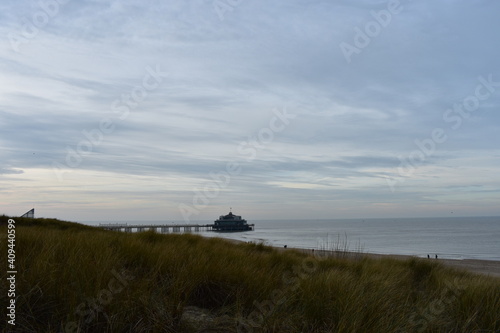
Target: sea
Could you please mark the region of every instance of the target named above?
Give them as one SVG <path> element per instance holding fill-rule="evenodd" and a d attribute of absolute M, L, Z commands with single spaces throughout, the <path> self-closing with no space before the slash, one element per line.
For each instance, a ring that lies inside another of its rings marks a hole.
<path fill-rule="evenodd" d="M 249 221 L 256 226 L 253 231 L 231 233 L 201 232 L 196 233 L 206 237 L 220 237 L 248 242 L 261 243 L 272 246 L 309 249 L 340 250 L 369 253 L 411 255 L 426 258 L 429 254 L 432 258 L 455 259 L 459 260 L 468 259 L 493 260 L 500 261 L 500 217 L 451 217 L 449 218 L 385 218 L 376 219 L 282 220 L 261 220 Z M 172 224 L 158 221 L 126 222 L 130 225 L 135 224 Z M 199 221 L 193 223 L 208 224 L 212 221 Z"/>

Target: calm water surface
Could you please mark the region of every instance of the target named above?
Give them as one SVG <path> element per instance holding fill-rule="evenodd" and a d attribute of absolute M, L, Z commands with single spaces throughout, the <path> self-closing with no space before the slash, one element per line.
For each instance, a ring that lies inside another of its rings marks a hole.
<path fill-rule="evenodd" d="M 425 257 L 429 254 L 433 256 L 437 254 L 440 258 L 500 260 L 500 217 L 462 217 L 458 218 L 416 218 L 394 219 L 364 219 L 304 220 L 263 220 L 253 221 L 249 219 L 249 223 L 255 223 L 255 231 L 236 233 L 222 233 L 204 232 L 199 234 L 209 237 L 221 237 L 245 241 L 260 242 L 275 246 L 284 246 L 304 248 L 334 248 L 338 243 L 341 248 L 347 246 L 349 250 L 385 254 L 401 254 Z M 212 223 L 200 220 L 200 224 Z M 143 221 L 136 224 L 149 224 Z M 133 224 L 136 222 L 127 222 Z"/>

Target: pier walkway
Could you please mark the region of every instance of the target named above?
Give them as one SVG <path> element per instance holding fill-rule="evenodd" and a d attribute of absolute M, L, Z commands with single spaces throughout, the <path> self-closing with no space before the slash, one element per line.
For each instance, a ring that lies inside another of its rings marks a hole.
<path fill-rule="evenodd" d="M 202 225 L 198 224 L 171 224 L 139 225 L 131 225 L 124 223 L 126 224 L 99 224 L 99 227 L 108 230 L 128 232 L 141 232 L 151 230 L 161 233 L 180 232 L 188 232 L 213 231 L 213 224 Z"/>

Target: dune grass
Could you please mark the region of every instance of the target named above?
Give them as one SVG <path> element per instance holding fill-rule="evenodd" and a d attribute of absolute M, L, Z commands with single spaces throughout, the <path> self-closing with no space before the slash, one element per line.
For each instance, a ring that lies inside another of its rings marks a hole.
<path fill-rule="evenodd" d="M 355 258 L 357 259 L 316 257 L 294 250 L 282 251 L 259 244 L 236 244 L 220 239 L 178 234 L 163 235 L 152 232 L 129 234 L 102 230 L 78 224 L 50 219 L 28 219 L 14 218 L 16 223 L 17 305 L 16 329 L 20 332 L 480 332 L 500 330 L 500 279 L 474 275 L 444 267 L 434 261 Z M 1 233 L 5 233 L 6 216 L 0 216 Z M 1 255 L 1 267 L 6 267 L 6 255 Z M 6 304 L 6 292 L 1 292 L 2 304 Z M 195 311 L 195 317 L 187 316 L 188 311 Z"/>

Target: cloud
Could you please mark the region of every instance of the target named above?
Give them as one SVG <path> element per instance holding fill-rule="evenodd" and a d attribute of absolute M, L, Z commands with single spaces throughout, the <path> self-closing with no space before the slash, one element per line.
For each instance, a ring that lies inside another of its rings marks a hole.
<path fill-rule="evenodd" d="M 455 129 L 443 118 L 446 111 L 475 92 L 479 77 L 492 76 L 494 82 L 500 82 L 497 64 L 500 53 L 496 40 L 498 3 L 488 1 L 460 2 L 401 1 L 401 11 L 347 63 L 339 44 L 355 42 L 356 31 L 374 20 L 373 12 L 387 10 L 387 1 L 348 1 L 294 0 L 281 3 L 242 1 L 220 17 L 209 0 L 156 2 L 145 4 L 137 0 L 119 1 L 68 1 L 28 38 L 23 33 L 43 4 L 5 1 L 0 4 L 0 34 L 5 37 L 0 46 L 1 89 L 0 100 L 0 137 L 3 189 L 17 194 L 2 200 L 18 212 L 26 202 L 26 194 L 47 208 L 48 215 L 97 220 L 113 215 L 112 211 L 126 208 L 130 219 L 158 219 L 163 213 L 180 220 L 179 204 L 191 204 L 195 190 L 211 182 L 210 174 L 224 171 L 229 161 L 240 162 L 242 169 L 197 218 L 205 218 L 234 201 L 267 217 L 283 216 L 276 207 L 286 210 L 287 217 L 328 216 L 338 208 L 342 216 L 417 216 L 423 207 L 437 214 L 450 205 L 463 205 L 462 214 L 500 214 L 494 202 L 498 199 L 498 146 L 500 86 L 494 85 L 491 95 Z M 408 175 L 400 176 L 401 157 L 408 159 L 438 127 L 448 137 Z M 124 115 L 116 112 L 116 101 L 123 107 L 142 84 L 148 68 L 159 68 L 166 76 Z M 296 117 L 265 144 L 258 141 L 274 116 L 273 110 L 285 108 Z M 68 163 L 69 152 L 84 148 L 90 132 L 96 141 L 87 152 L 79 151 L 79 163 Z M 241 151 L 241 144 L 253 144 L 257 155 L 252 159 Z M 103 118 L 111 121 L 114 130 L 98 135 Z M 10 35 L 24 36 L 17 53 L 9 41 Z M 394 194 L 387 185 L 386 177 L 401 179 Z M 64 180 L 58 179 L 53 163 L 59 163 Z M 94 206 L 94 213 L 83 210 Z M 468 202 L 466 192 L 473 189 Z"/>
<path fill-rule="evenodd" d="M 4 168 L 0 168 L 0 174 L 21 174 L 25 172 L 22 170 L 12 168 L 8 168 L 2 167 Z"/>

